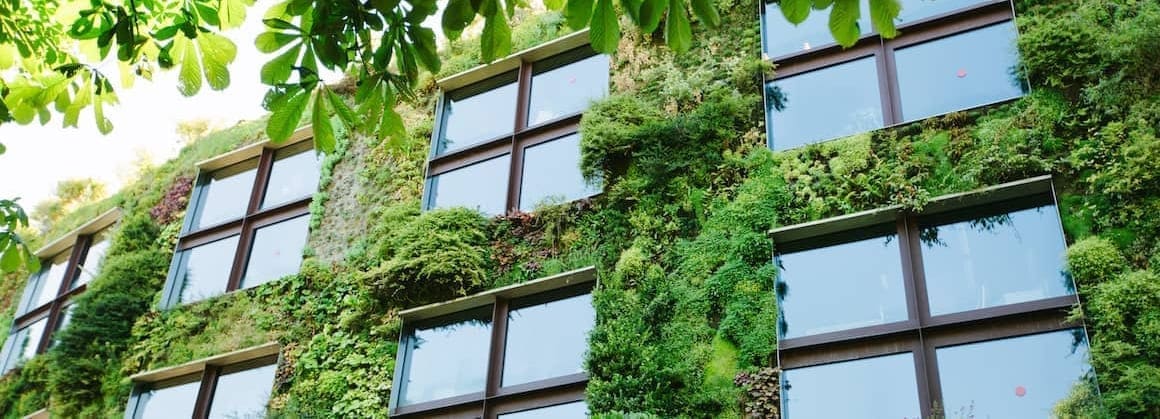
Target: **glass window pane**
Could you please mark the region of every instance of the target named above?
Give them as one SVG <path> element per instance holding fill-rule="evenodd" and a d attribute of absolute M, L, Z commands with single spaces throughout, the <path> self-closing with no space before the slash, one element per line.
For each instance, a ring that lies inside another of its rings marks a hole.
<path fill-rule="evenodd" d="M 61 286 L 66 274 L 67 266 L 72 249 L 65 251 L 53 258 L 51 266 L 46 274 L 41 278 L 34 303 L 26 308 L 30 310 L 48 303 L 57 297 Z"/>
<path fill-rule="evenodd" d="M 202 300 L 225 292 L 239 238 L 236 235 L 183 251 L 184 265 L 179 283 L 182 288 L 180 301 L 184 303 Z"/>
<path fill-rule="evenodd" d="M 585 401 L 578 401 L 569 403 L 517 412 L 497 415 L 501 419 L 583 419 L 588 417 L 588 410 Z"/>
<path fill-rule="evenodd" d="M 507 327 L 505 361 L 503 367 L 502 386 L 508 386 L 583 372 L 583 357 L 587 347 L 587 336 L 596 321 L 590 293 L 510 310 Z"/>
<path fill-rule="evenodd" d="M 570 135 L 525 149 L 524 164 L 520 194 L 520 210 L 531 211 L 540 203 L 561 203 L 591 196 L 601 191 L 598 185 L 591 185 L 586 182 L 580 172 L 580 134 Z"/>
<path fill-rule="evenodd" d="M 315 153 L 312 149 L 285 157 L 279 156 L 273 163 L 261 208 L 269 208 L 311 196 L 317 189 L 320 177 L 322 155 Z"/>
<path fill-rule="evenodd" d="M 468 320 L 440 326 L 418 329 L 405 340 L 406 350 L 400 396 L 400 405 L 404 405 L 440 399 L 482 391 L 484 387 L 491 335 L 491 307 L 486 307 L 467 313 Z"/>
<path fill-rule="evenodd" d="M 874 130 L 883 126 L 883 119 L 875 57 L 868 57 L 777 80 L 767 85 L 767 108 L 769 136 L 775 150 L 784 150 L 807 144 Z"/>
<path fill-rule="evenodd" d="M 487 215 L 497 215 L 506 213 L 506 198 L 510 164 L 510 155 L 495 158 L 431 177 L 428 182 L 429 194 L 428 209 L 439 208 L 464 207 L 477 210 Z"/>
<path fill-rule="evenodd" d="M 44 335 L 48 319 L 46 317 L 35 322 L 26 327 L 23 332 L 23 340 L 18 341 L 19 356 L 19 360 L 22 361 L 30 359 L 36 355 L 39 344 Z"/>
<path fill-rule="evenodd" d="M 479 142 L 495 138 L 512 132 L 515 123 L 517 92 L 518 88 L 514 72 L 483 82 L 483 86 L 496 86 L 480 93 L 475 87 L 448 93 L 444 96 L 444 104 L 441 134 L 435 147 L 437 156 L 461 149 Z"/>
<path fill-rule="evenodd" d="M 532 77 L 528 115 L 528 125 L 532 126 L 581 112 L 586 109 L 591 101 L 605 97 L 608 93 L 609 85 L 609 57 L 605 55 L 595 55 L 566 65 L 536 74 Z"/>
<path fill-rule="evenodd" d="M 903 120 L 910 121 L 1018 97 L 1024 94 L 1025 82 L 1014 73 L 1019 59 L 1015 46 L 1016 32 L 1013 23 L 1007 22 L 981 29 L 897 50 L 895 56 Z"/>
<path fill-rule="evenodd" d="M 62 308 L 53 333 L 52 344 L 54 347 L 59 340 L 59 333 L 68 327 L 75 310 L 77 304 L 69 304 Z"/>
<path fill-rule="evenodd" d="M 781 311 L 780 334 L 785 339 L 883 324 L 906 320 L 908 316 L 898 236 L 891 233 L 869 238 L 798 252 L 778 255 L 779 279 L 777 288 Z"/>
<path fill-rule="evenodd" d="M 310 215 L 304 215 L 295 218 L 260 228 L 255 231 L 252 245 L 245 273 L 240 288 L 250 288 L 298 272 L 303 258 L 303 250 L 306 244 Z"/>
<path fill-rule="evenodd" d="M 78 265 L 78 274 L 70 288 L 73 289 L 81 285 L 86 284 L 92 280 L 97 274 L 110 245 L 107 231 L 103 231 L 92 237 L 92 243 L 86 252 L 84 263 Z"/>
<path fill-rule="evenodd" d="M 998 215 L 939 225 L 922 227 L 922 255 L 931 315 L 938 315 L 1073 294 L 1072 282 L 1064 273 L 1065 243 L 1056 209 L 1052 204 Z"/>
<path fill-rule="evenodd" d="M 39 291 L 42 284 L 42 279 L 47 273 L 50 267 L 43 265 L 48 262 L 42 261 L 42 266 L 41 270 L 30 275 L 22 295 L 20 302 L 16 311 L 16 315 L 21 315 L 27 313 L 31 308 L 38 296 Z"/>
<path fill-rule="evenodd" d="M 214 392 L 209 415 L 210 419 L 258 419 L 265 418 L 266 408 L 272 388 L 276 369 L 276 365 L 272 364 L 265 366 L 224 374 L 219 377 Z"/>
<path fill-rule="evenodd" d="M 896 26 L 899 26 L 929 17 L 946 13 L 984 2 L 986 0 L 900 0 L 902 8 L 899 14 L 896 18 Z"/>
<path fill-rule="evenodd" d="M 200 381 L 194 381 L 189 383 L 145 391 L 139 394 L 139 400 L 134 415 L 134 419 L 163 419 L 192 416 L 197 396 L 200 386 Z"/>
<path fill-rule="evenodd" d="M 1054 416 L 1052 410 L 1056 403 L 1065 398 L 1074 385 L 1084 379 L 1090 371 L 1087 346 L 1083 339 L 1081 330 L 1057 332 L 935 349 L 946 417 L 1005 418 L 1045 418 Z"/>
<path fill-rule="evenodd" d="M 795 26 L 787 21 L 777 3 L 766 3 L 763 19 L 764 46 L 767 57 L 775 58 L 800 51 L 804 51 L 836 44 L 828 25 L 830 9 L 820 10 L 811 10 L 806 20 Z M 861 7 L 860 18 L 858 22 L 862 34 L 870 34 L 871 26 L 869 19 L 868 1 L 860 1 Z"/>
<path fill-rule="evenodd" d="M 194 230 L 241 218 L 246 213 L 256 174 L 257 158 L 234 166 L 207 174 L 208 182 L 202 186 L 200 198 L 195 209 L 194 220 L 192 224 Z"/>
<path fill-rule="evenodd" d="M 900 354 L 787 370 L 783 374 L 782 417 L 788 419 L 823 418 L 844 418 L 848 419 L 865 418 L 920 418 L 921 414 L 913 355 L 909 353 Z"/>

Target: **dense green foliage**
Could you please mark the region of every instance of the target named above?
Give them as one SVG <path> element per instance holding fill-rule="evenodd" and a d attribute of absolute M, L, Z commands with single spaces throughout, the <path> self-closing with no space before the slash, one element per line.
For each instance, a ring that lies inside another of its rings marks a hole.
<path fill-rule="evenodd" d="M 382 417 L 391 386 L 400 325 L 398 310 L 595 264 L 601 285 L 594 295 L 597 317 L 585 365 L 590 377 L 587 401 L 597 418 L 777 416 L 778 385 L 774 359 L 777 313 L 768 229 L 895 204 L 920 210 L 932 197 L 1052 173 L 1069 242 L 1068 266 L 1085 305 L 1073 315 L 1088 325 L 1095 380 L 1079 384 L 1055 410 L 1060 417 L 1157 417 L 1160 411 L 1160 207 L 1160 97 L 1155 42 L 1160 5 L 1130 1 L 1018 2 L 1024 71 L 1035 86 L 1034 93 L 1016 101 L 783 152 L 770 152 L 764 145 L 760 74 L 771 69 L 759 60 L 760 40 L 754 0 L 719 0 L 721 29 L 696 39 L 689 53 L 679 55 L 658 46 L 653 34 L 625 31 L 613 61 L 614 95 L 592 106 L 582 121 L 582 170 L 604 184 L 604 193 L 592 199 L 487 219 L 466 210 L 418 211 L 435 91 L 429 80 L 397 108 L 408 134 L 386 142 L 357 134 L 338 136 L 336 152 L 327 157 L 312 211 L 309 259 L 300 273 L 252 289 L 161 312 L 154 308 L 177 232 L 193 162 L 259 138 L 260 124 L 243 126 L 196 141 L 178 160 L 143 174 L 142 181 L 106 201 L 65 217 L 48 235 L 62 233 L 105 208 L 118 204 L 127 211 L 107 260 L 58 347 L 0 381 L 0 409 L 13 418 L 50 403 L 54 412 L 66 416 L 117 416 L 123 408 L 129 387 L 126 375 L 271 341 L 283 344 L 272 407 L 275 416 Z M 566 15 L 521 16 L 512 38 L 527 47 L 568 32 Z M 485 55 L 472 43 L 456 43 L 443 58 L 445 73 L 472 67 Z"/>

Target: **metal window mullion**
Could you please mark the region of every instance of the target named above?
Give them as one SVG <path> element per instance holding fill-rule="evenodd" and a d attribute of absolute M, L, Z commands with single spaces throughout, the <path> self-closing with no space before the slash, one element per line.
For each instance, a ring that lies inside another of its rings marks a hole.
<path fill-rule="evenodd" d="M 202 419 L 208 417 L 214 393 L 216 388 L 217 380 L 220 375 L 221 367 L 219 366 L 206 365 L 203 371 L 200 385 L 198 395 L 195 402 L 194 411 L 192 417 L 195 419 Z"/>

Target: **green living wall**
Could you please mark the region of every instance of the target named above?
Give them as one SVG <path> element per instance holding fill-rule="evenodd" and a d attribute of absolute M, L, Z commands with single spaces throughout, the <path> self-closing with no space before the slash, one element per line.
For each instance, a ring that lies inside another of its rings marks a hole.
<path fill-rule="evenodd" d="M 920 210 L 932 197 L 1044 174 L 1054 174 L 1069 244 L 1068 263 L 1085 305 L 1073 315 L 1087 323 L 1100 389 L 1077 387 L 1056 412 L 1061 417 L 1160 418 L 1160 216 L 1160 7 L 1155 1 L 1016 0 L 1023 66 L 1034 92 L 1017 101 L 784 152 L 765 148 L 762 74 L 777 70 L 762 61 L 755 0 L 717 0 L 725 23 L 716 30 L 699 29 L 691 52 L 677 56 L 663 47 L 662 35 L 627 32 L 612 62 L 613 96 L 594 105 L 583 119 L 582 170 L 603 180 L 604 193 L 593 199 L 489 219 L 467 210 L 420 211 L 423 170 L 433 123 L 434 77 L 420 81 L 418 98 L 401 106 L 410 137 L 384 142 L 344 134 L 337 152 L 325 159 L 320 190 L 314 200 L 307 262 L 300 273 L 263 286 L 163 312 L 155 309 L 187 201 L 194 162 L 260 139 L 260 120 L 205 137 L 112 198 L 65 219 L 46 236 L 58 235 L 115 204 L 126 211 L 105 263 L 56 348 L 0 380 L 0 412 L 16 418 L 47 405 L 61 417 L 115 417 L 122 414 L 130 389 L 127 375 L 276 340 L 284 345 L 271 406 L 274 417 L 384 417 L 389 397 L 402 309 L 595 264 L 601 285 L 594 295 L 598 322 L 590 337 L 588 404 L 603 417 L 776 417 L 776 315 L 769 229 L 894 204 Z M 515 48 L 530 47 L 567 32 L 559 15 L 519 15 L 516 19 Z M 479 63 L 477 44 L 467 40 L 447 47 L 444 76 Z M 5 278 L 9 314 L 24 277 Z"/>

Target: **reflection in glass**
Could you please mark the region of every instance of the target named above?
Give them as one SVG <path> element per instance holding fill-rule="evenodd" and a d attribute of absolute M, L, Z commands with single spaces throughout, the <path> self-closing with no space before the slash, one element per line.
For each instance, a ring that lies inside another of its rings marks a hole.
<path fill-rule="evenodd" d="M 476 94 L 458 91 L 449 93 L 444 96 L 444 106 L 442 117 L 441 135 L 436 145 L 436 155 L 442 155 L 482 141 L 492 139 L 512 132 L 515 122 L 517 91 L 514 73 L 498 77 L 504 85 Z"/>
<path fill-rule="evenodd" d="M 17 341 L 19 346 L 18 348 L 20 356 L 18 362 L 30 359 L 36 355 L 39 344 L 44 335 L 48 319 L 45 317 L 31 324 L 22 330 L 23 334 L 23 339 Z"/>
<path fill-rule="evenodd" d="M 599 186 L 589 185 L 580 173 L 580 134 L 571 135 L 527 148 L 524 157 L 524 164 L 520 194 L 520 211 L 531 211 L 540 203 L 561 203 L 591 196 L 599 192 Z"/>
<path fill-rule="evenodd" d="M 778 295 L 781 312 L 780 336 L 785 339 L 902 321 L 908 317 L 898 238 L 894 233 L 881 236 L 778 256 L 779 271 Z"/>
<path fill-rule="evenodd" d="M 51 266 L 46 274 L 41 277 L 36 296 L 33 304 L 26 308 L 30 310 L 48 303 L 57 297 L 66 274 L 67 267 L 71 250 L 65 251 L 53 258 Z"/>
<path fill-rule="evenodd" d="M 195 381 L 188 383 L 145 391 L 139 394 L 137 407 L 134 413 L 134 419 L 163 419 L 192 416 L 201 381 Z"/>
<path fill-rule="evenodd" d="M 78 265 L 78 274 L 69 289 L 73 289 L 89 282 L 99 273 L 99 269 L 108 250 L 110 242 L 105 231 L 100 234 L 94 235 L 92 244 L 88 248 L 83 264 Z"/>
<path fill-rule="evenodd" d="M 787 370 L 783 373 L 782 417 L 787 419 L 818 418 L 874 419 L 883 418 L 920 418 L 921 414 L 913 355 L 909 353 L 898 354 Z"/>
<path fill-rule="evenodd" d="M 270 176 L 263 199 L 261 208 L 265 209 L 307 197 L 316 192 L 319 181 L 322 156 L 312 150 L 307 151 L 280 158 L 274 161 L 271 169 Z"/>
<path fill-rule="evenodd" d="M 428 209 L 458 207 L 464 207 L 477 210 L 487 215 L 497 215 L 506 213 L 506 203 L 507 185 L 509 177 L 510 155 L 495 158 L 431 177 L 428 182 L 429 196 Z"/>
<path fill-rule="evenodd" d="M 528 116 L 528 125 L 531 126 L 581 112 L 586 109 L 591 101 L 602 98 L 608 94 L 609 86 L 609 57 L 605 55 L 597 55 L 534 75 L 531 82 Z"/>
<path fill-rule="evenodd" d="M 1050 205 L 993 216 L 929 227 L 924 225 L 922 231 L 922 255 L 931 315 L 938 315 L 1073 294 L 1071 280 L 1064 275 L 1065 245 L 1056 208 Z"/>
<path fill-rule="evenodd" d="M 767 107 L 769 137 L 775 150 L 784 150 L 807 144 L 873 130 L 883 126 L 883 117 L 880 98 L 876 62 L 872 56 L 825 68 L 776 80 L 770 83 L 768 91 L 781 92 L 779 97 L 766 99 L 771 106 Z"/>
<path fill-rule="evenodd" d="M 60 338 L 59 333 L 68 327 L 75 310 L 76 306 L 75 304 L 70 304 L 65 306 L 61 310 L 60 315 L 57 321 L 51 342 L 53 347 L 57 344 Z"/>
<path fill-rule="evenodd" d="M 302 253 L 306 243 L 309 224 L 309 215 L 305 215 L 260 228 L 255 231 L 246 270 L 239 288 L 250 288 L 298 272 L 302 261 Z"/>
<path fill-rule="evenodd" d="M 942 14 L 964 8 L 976 4 L 981 3 L 986 0 L 900 0 L 902 8 L 895 20 L 896 26 L 900 26 L 909 23 L 922 19 Z"/>
<path fill-rule="evenodd" d="M 469 320 L 441 326 L 418 329 L 405 340 L 406 350 L 400 396 L 400 406 L 450 397 L 482 391 L 484 387 L 491 332 L 490 307 L 485 307 L 471 312 Z"/>
<path fill-rule="evenodd" d="M 836 44 L 828 25 L 830 8 L 823 10 L 811 10 L 807 19 L 795 26 L 787 21 L 777 3 L 766 3 L 764 17 L 764 44 L 766 55 L 771 58 L 775 58 L 800 51 L 809 50 Z M 869 20 L 868 2 L 860 0 L 861 12 L 858 24 L 862 34 L 870 33 L 871 27 Z"/>
<path fill-rule="evenodd" d="M 219 377 L 214 391 L 208 418 L 213 419 L 258 419 L 265 418 L 266 408 L 273 385 L 276 368 L 275 364 L 224 374 Z"/>
<path fill-rule="evenodd" d="M 257 160 L 255 159 L 208 174 L 208 182 L 202 186 L 200 198 L 195 209 L 195 218 L 193 224 L 193 230 L 240 218 L 245 214 L 256 175 Z"/>
<path fill-rule="evenodd" d="M 517 412 L 498 415 L 498 419 L 583 419 L 588 417 L 588 410 L 585 401 L 578 401 L 569 403 Z"/>
<path fill-rule="evenodd" d="M 179 282 L 182 287 L 180 302 L 185 303 L 202 300 L 222 293 L 226 290 L 230 272 L 238 242 L 238 235 L 227 238 L 182 251 L 182 256 L 184 260 L 184 269 L 180 270 L 182 277 Z"/>
<path fill-rule="evenodd" d="M 910 121 L 1022 96 L 1026 89 L 1025 82 L 1014 73 L 1018 63 L 1018 56 L 1015 46 L 1016 32 L 1013 23 L 1009 21 L 1004 23 L 896 50 L 895 55 L 903 121 Z"/>
<path fill-rule="evenodd" d="M 1077 336 L 1082 337 L 1082 331 L 1065 331 L 950 347 L 938 348 L 936 353 L 946 417 L 1005 418 L 1040 418 L 1053 417 L 1052 410 L 1056 403 L 1065 398 L 1075 383 L 1086 378 L 1089 372 L 1087 344 L 1082 340 L 1076 340 Z"/>
<path fill-rule="evenodd" d="M 508 386 L 582 372 L 583 357 L 587 347 L 587 336 L 596 321 L 590 293 L 558 300 L 512 310 L 509 314 L 507 329 L 505 361 L 503 367 L 502 386 Z"/>

